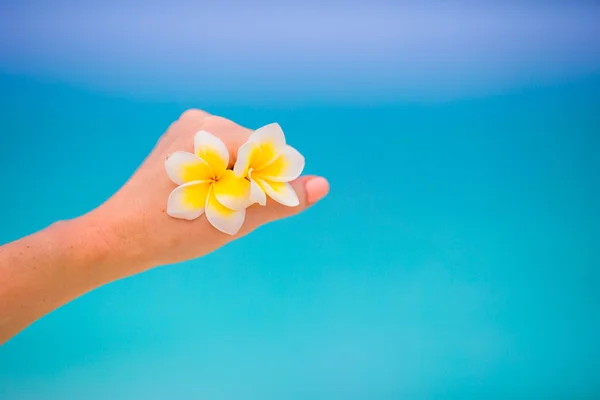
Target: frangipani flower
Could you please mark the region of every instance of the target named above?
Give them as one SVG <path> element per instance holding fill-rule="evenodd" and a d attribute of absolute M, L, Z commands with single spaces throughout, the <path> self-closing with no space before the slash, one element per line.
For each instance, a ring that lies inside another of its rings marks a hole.
<path fill-rule="evenodd" d="M 215 228 L 232 236 L 238 232 L 244 221 L 250 193 L 250 182 L 244 178 L 237 178 L 232 170 L 227 169 L 229 162 L 229 152 L 226 146 L 219 138 L 205 131 L 199 131 L 194 138 L 194 154 L 182 151 L 178 151 L 170 155 L 165 162 L 166 171 L 171 180 L 180 186 L 173 190 L 168 199 L 167 214 L 176 218 L 190 220 L 196 219 L 205 213 L 208 220 Z"/>
<path fill-rule="evenodd" d="M 250 202 L 265 205 L 267 195 L 281 204 L 292 207 L 299 205 L 299 200 L 293 188 L 288 182 L 300 176 L 305 164 L 304 157 L 296 150 L 287 144 L 283 131 L 277 123 L 272 123 L 256 130 L 249 138 L 247 142 L 239 148 L 236 162 L 233 170 L 236 177 L 242 178 L 246 177 L 250 182 Z"/>

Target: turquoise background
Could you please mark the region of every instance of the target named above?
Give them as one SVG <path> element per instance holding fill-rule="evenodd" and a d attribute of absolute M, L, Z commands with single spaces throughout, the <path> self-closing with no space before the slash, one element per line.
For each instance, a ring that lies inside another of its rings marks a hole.
<path fill-rule="evenodd" d="M 599 217 L 599 184 L 600 80 L 596 79 L 490 97 L 432 105 L 398 103 L 375 107 L 326 107 L 271 108 L 217 107 L 208 109 L 252 127 L 279 120 L 289 138 L 307 157 L 307 172 L 324 174 L 331 180 L 332 192 L 326 200 L 299 217 L 273 224 L 202 259 L 152 271 L 96 290 L 39 321 L 0 349 L 0 399 L 61 398 L 366 398 L 565 397 L 590 398 L 599 393 L 598 247 Z M 66 87 L 3 76 L 1 82 L 10 92 L 1 106 L 3 190 L 0 238 L 3 243 L 47 226 L 56 219 L 74 217 L 99 204 L 118 188 L 151 149 L 159 135 L 186 105 L 126 100 Z"/>
<path fill-rule="evenodd" d="M 324 174 L 331 182 L 331 195 L 301 216 L 274 223 L 201 259 L 155 270 L 100 288 L 46 316 L 0 348 L 0 400 L 8 399 L 421 399 L 591 399 L 600 396 L 600 245 L 600 66 L 591 55 L 584 69 L 565 68 L 566 73 L 538 79 L 526 71 L 545 62 L 542 58 L 523 69 L 517 79 L 493 89 L 462 76 L 452 93 L 431 91 L 427 70 L 404 92 L 401 74 L 380 77 L 367 65 L 352 72 L 361 78 L 356 91 L 341 78 L 333 82 L 302 76 L 291 85 L 286 83 L 302 66 L 283 65 L 286 73 L 270 81 L 270 87 L 231 72 L 245 86 L 203 90 L 168 91 L 168 78 L 156 82 L 143 74 L 134 85 L 120 77 L 78 74 L 73 79 L 59 64 L 28 64 L 28 58 L 5 48 L 0 59 L 0 138 L 2 182 L 0 201 L 0 243 L 5 243 L 96 207 L 121 186 L 152 148 L 169 124 L 188 107 L 202 108 L 254 129 L 275 120 L 283 126 L 289 141 L 307 157 L 307 173 Z M 182 78 L 148 67 L 155 77 L 168 76 L 183 87 Z M 70 59 L 60 52 L 51 55 L 69 64 Z M 107 70 L 116 68 L 115 60 L 105 60 Z M 215 77 L 216 70 L 198 71 Z M 322 67 L 334 71 L 331 60 Z M 560 56 L 554 65 L 561 72 Z"/>

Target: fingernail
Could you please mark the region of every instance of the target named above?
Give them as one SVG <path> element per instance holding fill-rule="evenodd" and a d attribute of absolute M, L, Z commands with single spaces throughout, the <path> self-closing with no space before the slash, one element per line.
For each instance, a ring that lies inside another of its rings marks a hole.
<path fill-rule="evenodd" d="M 309 205 L 313 204 L 325 197 L 329 191 L 329 185 L 328 181 L 324 178 L 320 177 L 315 177 L 310 179 L 305 183 L 305 187 L 307 194 L 307 201 Z"/>

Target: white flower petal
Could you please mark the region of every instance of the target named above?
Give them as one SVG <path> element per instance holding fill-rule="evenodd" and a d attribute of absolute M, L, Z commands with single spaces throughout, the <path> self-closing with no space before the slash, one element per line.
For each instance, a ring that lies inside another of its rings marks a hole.
<path fill-rule="evenodd" d="M 262 179 L 256 178 L 257 184 L 264 190 L 266 194 L 274 200 L 281 204 L 286 206 L 293 207 L 299 205 L 299 200 L 297 195 L 293 188 L 290 184 L 285 182 L 281 182 L 267 181 Z"/>
<path fill-rule="evenodd" d="M 256 130 L 252 133 L 248 140 L 249 141 L 261 144 L 264 143 L 271 143 L 277 148 L 281 148 L 286 145 L 286 141 L 285 136 L 279 124 L 277 123 L 271 123 Z"/>
<path fill-rule="evenodd" d="M 232 170 L 226 170 L 220 178 L 213 185 L 215 196 L 219 202 L 226 207 L 233 210 L 239 210 L 247 208 L 250 204 L 250 191 L 251 193 L 250 182 L 245 177 L 237 178 Z"/>
<path fill-rule="evenodd" d="M 246 142 L 238 149 L 237 158 L 233 170 L 236 176 L 241 177 L 246 177 L 250 168 L 252 163 L 257 161 L 257 159 L 260 155 L 260 147 L 257 143 L 251 142 Z"/>
<path fill-rule="evenodd" d="M 249 168 L 260 169 L 265 167 L 274 161 L 277 157 L 281 149 L 285 148 L 286 144 L 285 137 L 281 128 L 277 123 L 272 123 L 256 130 L 249 138 L 248 141 L 257 144 L 260 149 L 260 153 L 254 155 L 253 159 L 250 161 Z"/>
<path fill-rule="evenodd" d="M 257 203 L 262 206 L 266 205 L 267 198 L 265 192 L 253 178 L 252 175 L 253 170 L 250 170 L 248 174 L 250 181 L 250 203 Z"/>
<path fill-rule="evenodd" d="M 265 167 L 254 172 L 255 176 L 265 180 L 277 182 L 289 182 L 299 177 L 305 165 L 305 159 L 297 150 L 290 146 L 286 145 L 286 147 L 281 150 L 279 155 L 275 160 Z"/>
<path fill-rule="evenodd" d="M 204 209 L 209 190 L 211 186 L 212 181 L 197 181 L 193 182 L 187 183 L 178 187 L 172 191 L 168 199 L 167 210 L 167 214 L 175 218 L 190 220 L 196 219 L 204 213 Z"/>
<path fill-rule="evenodd" d="M 206 201 L 205 213 L 208 220 L 217 230 L 230 235 L 235 235 L 240 229 L 245 219 L 246 209 L 243 209 L 238 211 L 232 210 L 222 205 L 217 199 L 214 193 L 214 190 L 211 189 Z"/>
<path fill-rule="evenodd" d="M 165 162 L 165 169 L 170 179 L 175 183 L 179 185 L 194 181 L 198 181 L 212 179 L 213 175 L 209 166 L 200 158 L 194 154 L 181 151 L 177 151 L 168 156 Z"/>
<path fill-rule="evenodd" d="M 213 171 L 215 178 L 219 178 L 226 169 L 229 163 L 229 152 L 226 146 L 219 138 L 208 132 L 204 131 L 198 131 L 194 137 L 194 150 L 195 154 L 206 162 Z"/>

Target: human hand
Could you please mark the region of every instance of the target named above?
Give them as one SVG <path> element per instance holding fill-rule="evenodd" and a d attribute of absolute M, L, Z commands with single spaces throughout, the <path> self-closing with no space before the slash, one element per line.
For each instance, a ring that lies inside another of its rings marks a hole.
<path fill-rule="evenodd" d="M 190 221 L 172 218 L 166 213 L 167 199 L 176 186 L 169 178 L 165 170 L 165 158 L 177 151 L 193 152 L 193 140 L 195 133 L 201 130 L 209 132 L 223 141 L 229 150 L 229 168 L 236 162 L 238 148 L 246 142 L 252 131 L 224 118 L 214 116 L 199 110 L 188 110 L 168 128 L 151 153 L 125 185 L 105 203 L 80 219 L 97 231 L 109 252 L 118 277 L 131 275 L 159 265 L 175 263 L 199 257 L 213 251 L 229 242 L 247 234 L 263 224 L 297 214 L 325 196 L 329 189 L 327 181 L 320 177 L 301 177 L 291 183 L 300 201 L 297 207 L 287 207 L 270 200 L 266 206 L 253 205 L 247 211 L 245 221 L 240 231 L 232 236 L 220 232 L 208 222 L 205 215 Z"/>

